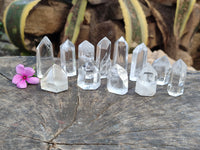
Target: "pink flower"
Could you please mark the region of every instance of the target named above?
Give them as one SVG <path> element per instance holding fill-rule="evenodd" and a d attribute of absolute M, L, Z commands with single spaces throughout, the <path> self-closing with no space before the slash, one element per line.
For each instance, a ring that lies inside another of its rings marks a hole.
<path fill-rule="evenodd" d="M 17 84 L 17 87 L 20 88 L 26 88 L 27 86 L 27 81 L 30 84 L 37 84 L 39 83 L 39 79 L 36 77 L 31 77 L 35 74 L 35 70 L 32 68 L 28 67 L 24 67 L 24 65 L 20 64 L 16 66 L 16 72 L 17 74 L 13 77 L 12 82 L 12 83 Z"/>

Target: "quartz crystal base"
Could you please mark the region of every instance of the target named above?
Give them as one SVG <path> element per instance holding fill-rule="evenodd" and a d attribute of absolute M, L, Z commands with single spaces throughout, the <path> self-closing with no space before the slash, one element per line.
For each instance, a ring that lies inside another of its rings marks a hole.
<path fill-rule="evenodd" d="M 66 72 L 58 65 L 54 64 L 44 75 L 44 76 L 41 80 L 41 89 L 52 92 L 56 93 L 64 91 L 68 89 L 68 78 Z"/>

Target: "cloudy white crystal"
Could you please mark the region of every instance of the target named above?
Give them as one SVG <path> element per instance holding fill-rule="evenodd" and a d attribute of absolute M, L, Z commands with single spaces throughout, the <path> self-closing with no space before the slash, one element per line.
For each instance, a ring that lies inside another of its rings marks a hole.
<path fill-rule="evenodd" d="M 41 79 L 40 83 L 41 81 L 41 89 L 52 92 L 56 93 L 61 92 L 67 90 L 68 90 L 68 77 L 66 72 L 58 65 L 54 64 L 55 65 L 52 65 L 44 75 L 45 76 Z"/>
<path fill-rule="evenodd" d="M 148 63 L 147 63 L 140 73 L 137 79 L 135 88 L 135 92 L 140 95 L 143 96 L 151 96 L 155 95 L 157 87 L 157 73 L 153 67 Z"/>

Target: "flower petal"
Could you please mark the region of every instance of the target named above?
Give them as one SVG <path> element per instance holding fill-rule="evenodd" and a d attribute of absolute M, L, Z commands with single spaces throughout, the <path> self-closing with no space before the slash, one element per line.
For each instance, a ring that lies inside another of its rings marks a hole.
<path fill-rule="evenodd" d="M 26 79 L 28 83 L 33 84 L 38 84 L 39 82 L 39 78 L 35 77 L 30 77 Z"/>
<path fill-rule="evenodd" d="M 29 67 L 25 67 L 24 70 L 24 74 L 25 76 L 30 77 L 34 75 L 35 71 L 34 69 Z"/>
<path fill-rule="evenodd" d="M 12 82 L 12 83 L 16 84 L 22 80 L 22 76 L 18 74 L 17 74 L 13 77 Z"/>
<path fill-rule="evenodd" d="M 20 64 L 16 66 L 16 72 L 19 74 L 23 75 L 24 73 L 24 65 Z"/>
<path fill-rule="evenodd" d="M 21 80 L 21 81 L 17 83 L 17 87 L 20 88 L 26 88 L 27 86 L 27 84 L 25 80 Z"/>

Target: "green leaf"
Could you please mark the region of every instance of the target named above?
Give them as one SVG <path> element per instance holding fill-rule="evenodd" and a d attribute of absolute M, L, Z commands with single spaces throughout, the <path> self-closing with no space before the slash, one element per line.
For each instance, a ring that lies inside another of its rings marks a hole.
<path fill-rule="evenodd" d="M 148 28 L 146 18 L 144 12 L 141 7 L 138 1 L 139 0 L 119 0 L 119 3 L 121 7 L 122 12 L 124 19 L 125 25 L 126 39 L 129 45 L 133 42 L 139 43 L 138 44 L 143 42 L 143 43 L 147 44 L 148 42 Z"/>
<path fill-rule="evenodd" d="M 66 22 L 64 30 L 65 32 L 63 39 L 63 41 L 67 39 L 71 40 L 74 44 L 75 43 L 78 37 L 80 30 L 80 26 L 83 20 L 85 11 L 87 4 L 87 0 L 73 0 L 72 2 L 73 6 L 70 11 L 67 18 L 67 22 Z"/>
<path fill-rule="evenodd" d="M 185 28 L 191 13 L 193 9 L 194 5 L 196 2 L 196 0 L 177 0 L 176 12 L 175 16 L 174 25 L 174 35 L 179 38 L 182 37 Z"/>
<path fill-rule="evenodd" d="M 17 0 L 10 3 L 4 12 L 3 21 L 5 32 L 8 36 L 13 44 L 22 49 L 26 49 L 26 46 L 24 40 L 25 36 L 24 35 L 24 31 L 26 19 L 29 13 L 35 5 L 36 5 L 42 0 Z"/>

